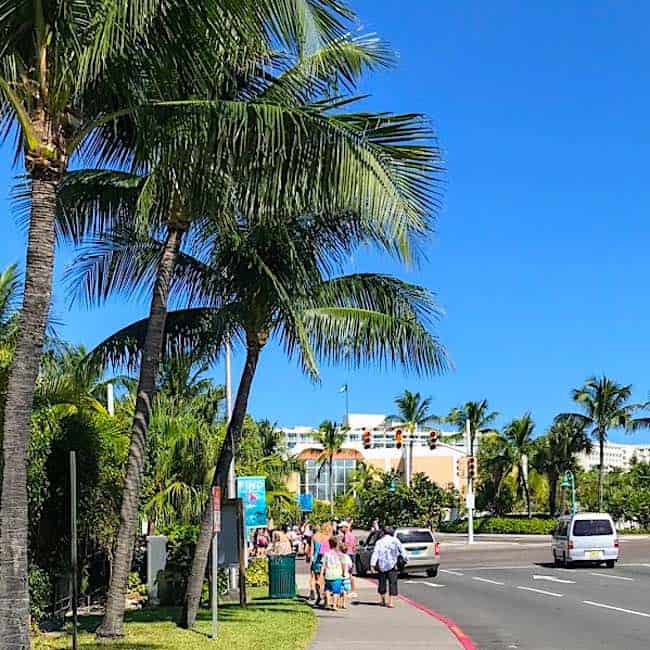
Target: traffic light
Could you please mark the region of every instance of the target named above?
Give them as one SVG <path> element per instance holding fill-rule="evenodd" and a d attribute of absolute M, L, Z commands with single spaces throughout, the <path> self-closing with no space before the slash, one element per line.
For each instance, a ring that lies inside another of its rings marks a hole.
<path fill-rule="evenodd" d="M 403 440 L 402 431 L 398 429 L 395 434 L 395 444 L 397 449 L 401 449 L 403 445 Z"/>
<path fill-rule="evenodd" d="M 467 472 L 468 476 L 470 479 L 474 479 L 476 474 L 476 461 L 474 457 L 469 457 L 467 460 Z"/>
<path fill-rule="evenodd" d="M 372 446 L 372 437 L 370 431 L 366 430 L 362 433 L 363 447 L 365 449 L 370 449 Z"/>
<path fill-rule="evenodd" d="M 432 430 L 429 434 L 429 447 L 431 450 L 435 450 L 437 446 L 438 442 L 438 433 L 436 430 Z"/>
<path fill-rule="evenodd" d="M 457 460 L 457 468 L 456 472 L 459 479 L 467 479 L 467 457 L 462 457 Z"/>

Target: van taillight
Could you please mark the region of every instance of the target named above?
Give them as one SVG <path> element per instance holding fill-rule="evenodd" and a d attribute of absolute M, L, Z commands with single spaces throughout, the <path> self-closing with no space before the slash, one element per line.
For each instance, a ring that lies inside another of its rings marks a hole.
<path fill-rule="evenodd" d="M 619 548 L 619 541 L 620 540 L 616 539 L 614 541 L 614 548 Z"/>
<path fill-rule="evenodd" d="M 434 548 L 434 553 L 435 555 L 439 555 L 440 553 L 440 544 L 437 542 L 436 541 Z"/>
<path fill-rule="evenodd" d="M 568 549 L 571 550 L 575 549 L 574 548 L 574 543 L 573 541 L 569 541 L 568 545 Z"/>

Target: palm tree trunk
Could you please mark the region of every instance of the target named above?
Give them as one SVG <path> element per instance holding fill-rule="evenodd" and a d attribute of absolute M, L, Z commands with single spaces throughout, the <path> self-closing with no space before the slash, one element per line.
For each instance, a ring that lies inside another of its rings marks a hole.
<path fill-rule="evenodd" d="M 556 476 L 553 474 L 548 476 L 549 488 L 548 504 L 549 506 L 549 513 L 551 517 L 554 517 L 556 513 L 557 499 L 557 484 L 558 480 Z"/>
<path fill-rule="evenodd" d="M 184 229 L 170 226 L 158 268 L 143 350 L 137 394 L 120 516 L 120 525 L 114 557 L 113 567 L 104 618 L 96 633 L 98 638 L 115 638 L 123 636 L 123 623 L 128 575 L 131 568 L 138 518 L 138 513 L 145 458 L 145 443 L 151 412 L 151 405 L 162 352 L 167 311 L 167 299 Z"/>
<path fill-rule="evenodd" d="M 217 462 L 212 484 L 225 490 L 229 467 L 240 438 L 246 414 L 250 391 L 262 348 L 266 341 L 266 336 L 248 336 L 247 354 L 232 414 Z M 188 580 L 180 623 L 181 627 L 190 628 L 194 625 L 199 607 L 202 588 L 212 536 L 212 508 L 210 498 L 204 509 L 190 574 Z"/>
<path fill-rule="evenodd" d="M 332 518 L 334 514 L 334 499 L 333 476 L 333 461 L 334 457 L 331 454 L 329 461 L 329 485 L 330 507 L 330 511 Z"/>
<path fill-rule="evenodd" d="M 23 303 L 20 316 L 13 361 L 7 386 L 3 441 L 4 465 L 3 469 L 0 520 L 0 637 L 5 648 L 29 648 L 28 533 L 27 467 L 33 397 L 45 335 L 51 298 L 54 257 L 56 200 L 56 188 L 61 179 L 62 172 L 41 173 L 34 169 L 31 180 L 31 209 Z"/>
<path fill-rule="evenodd" d="M 604 452 L 605 436 L 603 431 L 599 431 L 599 463 L 598 486 L 598 496 L 599 512 L 603 512 L 604 492 Z"/>
<path fill-rule="evenodd" d="M 527 516 L 530 520 L 531 516 L 531 507 L 530 492 L 527 479 L 526 481 L 525 479 L 523 482 L 524 495 L 525 495 L 527 510 Z"/>

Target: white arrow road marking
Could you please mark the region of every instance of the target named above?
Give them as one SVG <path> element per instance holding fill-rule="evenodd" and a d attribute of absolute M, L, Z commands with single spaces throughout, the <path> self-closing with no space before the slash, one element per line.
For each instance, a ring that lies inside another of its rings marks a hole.
<path fill-rule="evenodd" d="M 502 586 L 504 585 L 504 583 L 479 577 L 473 577 L 473 580 L 491 584 Z"/>
<path fill-rule="evenodd" d="M 634 581 L 634 579 L 632 578 L 614 575 L 603 573 L 605 572 L 590 572 L 591 575 L 598 576 L 607 579 L 615 579 L 627 581 Z"/>
<path fill-rule="evenodd" d="M 641 616 L 646 618 L 650 618 L 650 614 L 646 613 L 617 607 L 605 604 L 595 602 L 591 601 L 583 601 L 584 604 L 616 611 Z"/>
<path fill-rule="evenodd" d="M 533 575 L 533 580 L 544 580 L 558 583 L 567 584 L 576 584 L 575 581 L 556 578 L 551 576 L 541 575 Z"/>
<path fill-rule="evenodd" d="M 460 572 L 451 570 L 440 569 L 441 572 L 457 576 L 463 576 L 464 574 Z"/>
<path fill-rule="evenodd" d="M 546 591 L 538 589 L 522 586 L 517 586 L 517 589 L 529 591 L 537 593 L 544 595 L 558 597 L 562 597 L 565 595 L 559 593 Z"/>
<path fill-rule="evenodd" d="M 436 583 L 424 582 L 422 583 L 433 588 L 441 588 L 447 586 L 445 585 Z"/>

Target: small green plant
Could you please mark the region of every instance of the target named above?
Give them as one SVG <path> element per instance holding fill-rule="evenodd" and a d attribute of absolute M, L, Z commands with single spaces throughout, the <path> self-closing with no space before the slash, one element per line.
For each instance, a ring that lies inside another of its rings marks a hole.
<path fill-rule="evenodd" d="M 36 566 L 30 566 L 28 579 L 29 585 L 31 616 L 34 623 L 38 624 L 46 618 L 48 608 L 51 602 L 52 588 L 52 584 L 48 573 L 42 569 Z"/>
<path fill-rule="evenodd" d="M 246 574 L 246 584 L 251 587 L 264 587 L 268 586 L 268 562 L 266 558 L 255 558 L 250 561 Z"/>

